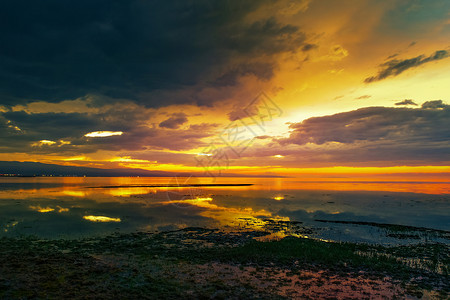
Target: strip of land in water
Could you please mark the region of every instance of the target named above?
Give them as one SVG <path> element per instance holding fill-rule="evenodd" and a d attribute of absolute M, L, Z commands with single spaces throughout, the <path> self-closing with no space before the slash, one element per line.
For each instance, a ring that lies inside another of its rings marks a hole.
<path fill-rule="evenodd" d="M 358 221 L 332 220 L 315 219 L 314 221 L 318 222 L 327 223 L 345 224 L 360 225 L 364 225 L 382 228 L 387 229 L 391 231 L 409 231 L 428 232 L 432 232 L 450 235 L 450 231 L 445 230 L 428 228 L 424 227 L 420 227 L 405 225 L 382 223 Z"/>
<path fill-rule="evenodd" d="M 86 187 L 89 188 L 103 188 L 101 189 L 110 188 L 150 188 L 171 187 L 224 187 L 245 186 L 251 186 L 255 184 L 152 184 L 150 185 L 128 185 L 102 186 Z"/>

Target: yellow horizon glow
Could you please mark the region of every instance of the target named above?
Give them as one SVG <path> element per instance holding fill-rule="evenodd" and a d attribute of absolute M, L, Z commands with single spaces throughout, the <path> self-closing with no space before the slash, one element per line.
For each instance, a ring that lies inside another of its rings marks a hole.
<path fill-rule="evenodd" d="M 406 165 L 378 167 L 352 166 L 312 167 L 290 167 L 271 165 L 273 166 L 257 166 L 235 165 L 227 167 L 208 169 L 215 175 L 219 177 L 224 176 L 231 173 L 239 177 L 239 175 L 250 176 L 270 175 L 281 176 L 309 178 L 316 178 L 329 175 L 328 180 L 348 180 L 356 179 L 355 177 L 362 178 L 366 177 L 369 180 L 380 178 L 386 175 L 392 180 L 407 181 L 414 177 L 414 181 L 429 181 L 450 182 L 450 166 L 442 165 L 426 165 L 410 166 Z M 139 160 L 135 161 L 127 156 L 113 156 L 109 158 L 100 158 L 84 156 L 65 157 L 63 156 L 49 156 L 41 154 L 23 154 L 16 157 L 17 153 L 6 154 L 3 161 L 30 161 L 71 166 L 86 167 L 109 168 L 137 168 L 150 171 L 163 171 L 181 173 L 195 173 L 197 177 L 202 177 L 206 170 L 199 166 L 195 166 L 181 163 L 156 163 L 155 161 Z M 280 158 L 280 162 L 284 159 Z"/>

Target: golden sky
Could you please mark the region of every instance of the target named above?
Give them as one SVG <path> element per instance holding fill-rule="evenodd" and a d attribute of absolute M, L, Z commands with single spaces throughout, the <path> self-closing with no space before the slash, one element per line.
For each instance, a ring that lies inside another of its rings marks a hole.
<path fill-rule="evenodd" d="M 3 4 L 0 58 L 0 161 L 26 161 L 101 168 L 138 168 L 148 170 L 218 175 L 338 176 L 372 177 L 381 176 L 400 180 L 405 177 L 441 180 L 449 177 L 450 79 L 450 2 L 421 0 L 369 1 L 306 0 L 300 1 L 173 1 L 104 1 L 92 3 L 18 3 Z"/>

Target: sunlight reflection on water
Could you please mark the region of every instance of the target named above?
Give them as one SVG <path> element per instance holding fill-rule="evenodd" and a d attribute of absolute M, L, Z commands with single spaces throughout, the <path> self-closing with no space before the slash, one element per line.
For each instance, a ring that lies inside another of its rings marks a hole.
<path fill-rule="evenodd" d="M 203 184 L 234 184 L 251 183 L 251 186 L 163 186 L 170 182 L 170 178 L 41 178 L 0 178 L 0 226 L 3 235 L 34 235 L 46 237 L 74 237 L 110 234 L 116 232 L 151 231 L 172 230 L 192 226 L 240 230 L 266 230 L 275 237 L 286 235 L 305 236 L 329 240 L 353 240 L 370 242 L 382 238 L 387 242 L 399 240 L 399 235 L 394 234 L 390 237 L 379 228 L 357 224 L 317 223 L 317 219 L 334 221 L 373 222 L 405 225 L 450 230 L 448 220 L 450 216 L 449 183 L 339 182 L 306 181 L 290 178 L 222 178 L 216 183 L 213 178 L 196 179 Z M 290 226 L 290 221 L 301 225 Z M 408 238 L 417 240 L 411 233 Z"/>

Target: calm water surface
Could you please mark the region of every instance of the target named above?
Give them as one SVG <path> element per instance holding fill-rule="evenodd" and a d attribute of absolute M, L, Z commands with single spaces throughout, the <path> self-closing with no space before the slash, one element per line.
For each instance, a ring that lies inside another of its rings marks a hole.
<path fill-rule="evenodd" d="M 450 183 L 374 182 L 304 181 L 292 178 L 100 178 L 53 177 L 17 178 L 0 178 L 0 236 L 32 235 L 48 238 L 73 238 L 139 231 L 157 231 L 174 230 L 192 226 L 237 230 L 270 230 L 274 235 L 289 234 L 332 240 L 372 242 L 390 244 L 417 241 L 424 237 L 419 234 L 410 240 L 404 238 L 400 240 L 379 227 L 357 224 L 361 222 L 397 224 L 450 231 Z M 186 184 L 216 184 L 237 184 L 248 183 L 252 186 L 182 187 Z M 318 222 L 317 220 L 340 221 L 349 221 L 353 224 Z M 450 242 L 447 238 L 440 237 L 440 242 Z M 273 224 L 283 224 L 278 227 Z"/>

